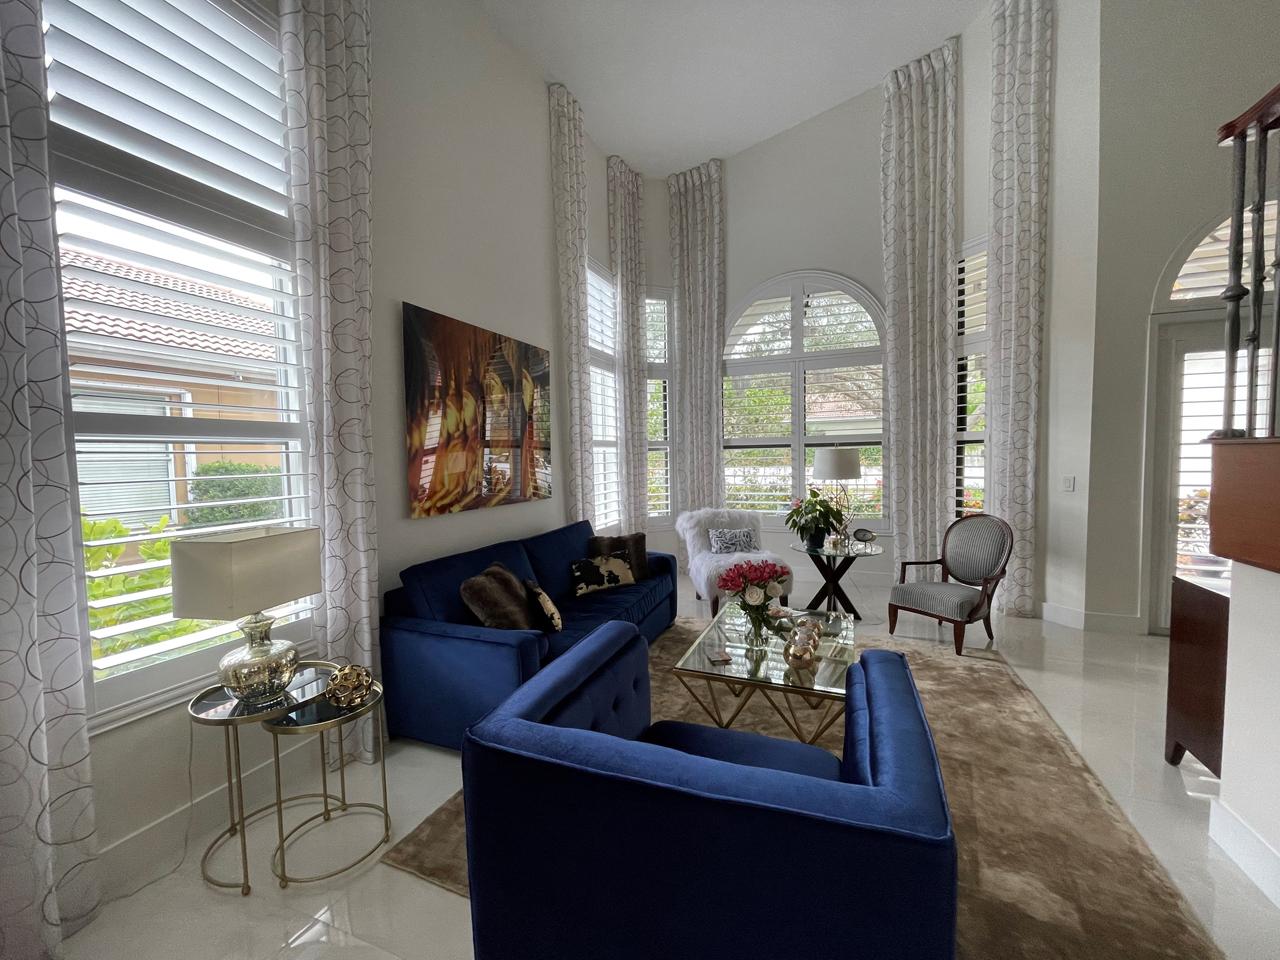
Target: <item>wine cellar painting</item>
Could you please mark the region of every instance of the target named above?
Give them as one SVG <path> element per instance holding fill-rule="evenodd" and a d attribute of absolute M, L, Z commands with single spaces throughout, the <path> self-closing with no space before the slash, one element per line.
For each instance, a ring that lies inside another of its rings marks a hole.
<path fill-rule="evenodd" d="M 551 461 L 550 356 L 547 350 L 405 302 L 403 309 L 407 454 L 410 516 L 423 517 L 547 498 L 551 496 Z"/>

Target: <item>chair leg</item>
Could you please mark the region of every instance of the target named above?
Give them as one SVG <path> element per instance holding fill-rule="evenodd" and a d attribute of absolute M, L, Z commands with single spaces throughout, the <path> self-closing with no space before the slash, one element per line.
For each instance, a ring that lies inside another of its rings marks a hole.
<path fill-rule="evenodd" d="M 895 629 L 899 610 L 898 606 L 891 604 L 888 607 L 888 617 L 889 633 L 892 635 Z"/>
<path fill-rule="evenodd" d="M 982 620 L 987 635 L 990 640 L 994 641 L 994 635 L 990 620 L 990 613 Z"/>
<path fill-rule="evenodd" d="M 962 622 L 956 622 L 953 624 L 954 630 L 954 645 L 956 654 L 961 655 L 963 650 L 964 644 L 966 624 Z"/>
<path fill-rule="evenodd" d="M 711 596 L 710 601 L 711 611 L 713 618 L 719 613 L 720 598 L 718 592 Z"/>
<path fill-rule="evenodd" d="M 782 607 L 787 607 L 789 604 L 789 594 L 784 594 L 779 597 L 779 602 Z"/>

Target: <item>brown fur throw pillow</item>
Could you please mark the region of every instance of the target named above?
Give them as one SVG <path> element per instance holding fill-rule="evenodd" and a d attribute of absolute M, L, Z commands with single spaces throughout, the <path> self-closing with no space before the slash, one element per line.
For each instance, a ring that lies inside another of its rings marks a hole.
<path fill-rule="evenodd" d="M 593 536 L 588 542 L 588 557 L 607 557 L 622 553 L 626 556 L 635 581 L 648 579 L 649 573 L 647 564 L 646 537 L 643 532 L 618 536 Z"/>
<path fill-rule="evenodd" d="M 530 599 L 525 585 L 518 577 L 502 564 L 494 563 L 481 573 L 464 581 L 460 587 L 460 594 L 463 601 L 484 626 L 499 629 L 530 629 L 532 625 L 530 614 Z"/>

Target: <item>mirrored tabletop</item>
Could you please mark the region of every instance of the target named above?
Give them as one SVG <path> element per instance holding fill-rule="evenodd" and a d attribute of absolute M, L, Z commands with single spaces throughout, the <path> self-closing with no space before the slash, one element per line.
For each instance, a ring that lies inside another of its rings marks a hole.
<path fill-rule="evenodd" d="M 281 698 L 262 704 L 252 704 L 236 699 L 220 685 L 211 686 L 195 696 L 189 704 L 189 713 L 193 722 L 210 725 L 234 725 L 262 721 L 279 716 L 322 697 L 330 677 L 338 666 L 328 661 L 305 660 L 300 662 L 296 674 Z"/>

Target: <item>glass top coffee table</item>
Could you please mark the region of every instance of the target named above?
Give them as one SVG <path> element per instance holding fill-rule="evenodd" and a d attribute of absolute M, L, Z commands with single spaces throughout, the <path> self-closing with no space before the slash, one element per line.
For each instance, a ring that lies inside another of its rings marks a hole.
<path fill-rule="evenodd" d="M 814 744 L 843 714 L 846 670 L 859 657 L 854 641 L 854 620 L 830 611 L 796 610 L 778 622 L 779 633 L 765 632 L 766 643 L 756 648 L 748 644 L 749 622 L 737 602 L 728 602 L 672 669 L 675 676 L 718 727 L 729 728 L 756 693 L 762 694 L 797 740 Z M 807 668 L 787 663 L 786 644 L 796 616 L 811 616 L 822 619 L 826 625 L 815 663 Z M 728 656 L 728 662 L 717 662 L 719 652 Z"/>

